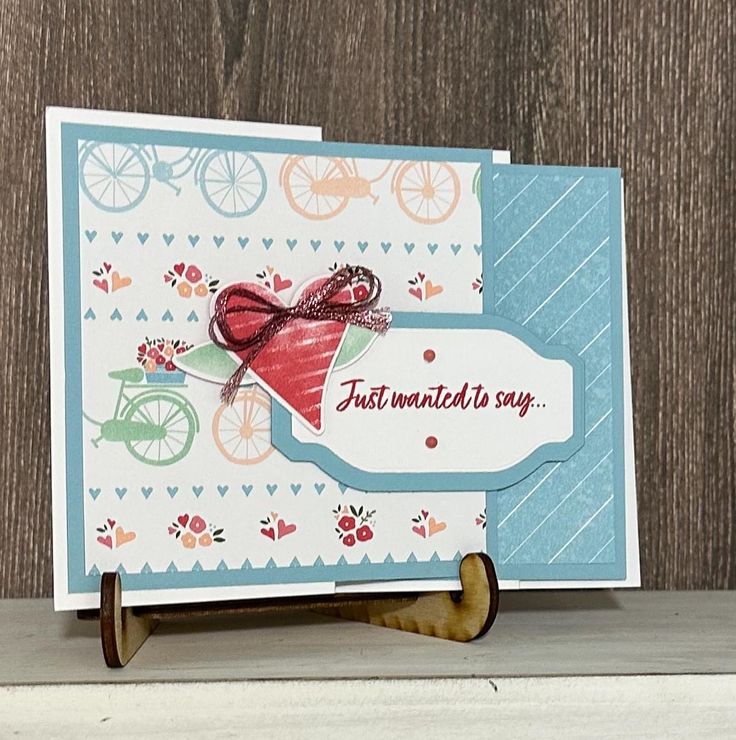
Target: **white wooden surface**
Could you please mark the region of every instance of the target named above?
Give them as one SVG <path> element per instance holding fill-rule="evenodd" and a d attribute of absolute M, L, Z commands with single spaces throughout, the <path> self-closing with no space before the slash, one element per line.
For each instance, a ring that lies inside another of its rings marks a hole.
<path fill-rule="evenodd" d="M 70 614 L 53 614 L 49 601 L 0 601 L 0 738 L 16 732 L 28 736 L 132 736 L 149 732 L 215 736 L 256 737 L 278 734 L 279 738 L 366 736 L 369 731 L 376 737 L 567 736 L 685 736 L 736 737 L 736 592 L 571 592 L 565 593 L 503 594 L 501 614 L 488 636 L 472 644 L 459 644 L 306 614 L 281 618 L 210 620 L 162 625 L 125 670 L 110 671 L 102 663 L 96 623 L 80 622 Z"/>

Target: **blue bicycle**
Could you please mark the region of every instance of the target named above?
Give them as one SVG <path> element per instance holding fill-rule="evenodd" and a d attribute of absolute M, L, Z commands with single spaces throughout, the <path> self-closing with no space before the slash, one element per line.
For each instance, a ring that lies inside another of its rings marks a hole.
<path fill-rule="evenodd" d="M 249 216 L 259 207 L 266 194 L 267 182 L 263 167 L 252 154 L 245 152 L 190 148 L 177 158 L 167 160 L 160 157 L 157 146 L 100 142 L 85 142 L 80 151 L 79 168 L 80 189 L 96 207 L 109 212 L 124 212 L 137 207 L 146 197 L 152 180 L 168 185 L 178 194 L 182 191 L 174 182 L 193 172 L 194 180 L 207 204 L 220 215 L 231 218 Z"/>

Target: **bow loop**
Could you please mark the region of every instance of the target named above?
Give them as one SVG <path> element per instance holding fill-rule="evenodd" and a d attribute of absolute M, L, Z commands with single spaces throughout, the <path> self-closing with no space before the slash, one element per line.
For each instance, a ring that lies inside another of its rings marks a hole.
<path fill-rule="evenodd" d="M 242 363 L 222 388 L 221 397 L 225 403 L 231 404 L 246 372 L 261 350 L 294 319 L 301 319 L 311 321 L 336 321 L 363 327 L 379 333 L 386 333 L 392 320 L 388 308 L 377 307 L 382 288 L 379 278 L 369 269 L 361 266 L 345 266 L 335 272 L 323 283 L 314 289 L 305 291 L 294 306 L 286 306 L 244 284 L 236 284 L 223 289 L 217 296 L 209 326 L 209 335 L 212 342 L 222 348 L 239 354 Z M 261 314 L 264 322 L 254 331 L 238 336 L 228 321 L 242 313 Z"/>

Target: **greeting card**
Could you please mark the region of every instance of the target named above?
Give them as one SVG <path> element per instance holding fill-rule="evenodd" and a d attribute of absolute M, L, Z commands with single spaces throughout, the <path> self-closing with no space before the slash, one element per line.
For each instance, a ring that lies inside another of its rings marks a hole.
<path fill-rule="evenodd" d="M 101 571 L 119 570 L 127 604 L 335 591 L 352 583 L 412 581 L 418 590 L 456 579 L 458 562 L 465 552 L 489 550 L 506 579 L 623 581 L 627 578 L 631 488 L 626 479 L 626 357 L 619 175 L 614 172 L 497 166 L 490 151 L 321 143 L 290 138 L 313 132 L 55 110 L 48 115 L 49 191 L 49 261 L 51 290 L 56 606 L 75 609 L 96 603 Z"/>

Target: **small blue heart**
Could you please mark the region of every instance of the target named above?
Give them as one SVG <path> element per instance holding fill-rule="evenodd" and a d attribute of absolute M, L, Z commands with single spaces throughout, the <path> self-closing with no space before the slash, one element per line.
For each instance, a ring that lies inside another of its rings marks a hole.
<path fill-rule="evenodd" d="M 198 498 L 202 493 L 204 489 L 204 486 L 199 485 L 197 486 L 192 486 L 192 488 L 194 495 Z"/>
<path fill-rule="evenodd" d="M 321 240 L 310 240 L 310 243 L 314 251 L 317 252 L 319 248 L 321 245 Z"/>
<path fill-rule="evenodd" d="M 230 486 L 222 484 L 217 486 L 218 493 L 219 493 L 221 497 L 224 497 L 228 491 Z"/>
<path fill-rule="evenodd" d="M 297 245 L 297 239 L 287 239 L 286 242 L 288 247 L 290 251 L 293 251 Z"/>
<path fill-rule="evenodd" d="M 266 487 L 269 494 L 269 495 L 273 496 L 276 491 L 278 488 L 278 484 L 267 484 Z"/>
<path fill-rule="evenodd" d="M 140 572 L 142 573 L 140 574 L 150 574 L 153 572 L 151 567 L 149 563 L 147 561 L 142 568 Z"/>
<path fill-rule="evenodd" d="M 92 320 L 96 319 L 96 315 L 92 308 L 91 307 L 85 312 L 84 316 L 84 320 Z"/>
<path fill-rule="evenodd" d="M 137 237 L 141 245 L 145 244 L 149 237 L 149 233 L 147 232 L 138 232 Z"/>
<path fill-rule="evenodd" d="M 314 486 L 315 490 L 319 496 L 325 489 L 325 483 L 315 483 Z"/>
<path fill-rule="evenodd" d="M 164 241 L 168 247 L 169 247 L 174 239 L 174 234 L 172 233 L 164 233 L 163 236 Z"/>
<path fill-rule="evenodd" d="M 461 244 L 451 244 L 450 246 L 451 250 L 455 256 L 457 256 L 461 249 Z"/>
<path fill-rule="evenodd" d="M 117 245 L 123 237 L 123 232 L 116 232 L 114 230 L 111 234 L 112 238 Z"/>
<path fill-rule="evenodd" d="M 213 241 L 218 249 L 221 247 L 224 241 L 224 236 L 213 236 Z"/>
<path fill-rule="evenodd" d="M 162 316 L 161 320 L 164 321 L 173 322 L 173 315 L 168 308 Z"/>
<path fill-rule="evenodd" d="M 179 490 L 177 486 L 167 486 L 167 491 L 170 497 L 172 498 L 177 494 Z"/>
<path fill-rule="evenodd" d="M 264 238 L 263 237 L 262 242 L 266 250 L 270 249 L 271 246 L 273 242 L 273 238 Z"/>
<path fill-rule="evenodd" d="M 110 316 L 110 319 L 113 320 L 121 321 L 122 320 L 122 316 L 120 312 L 116 307 Z"/>
<path fill-rule="evenodd" d="M 389 242 L 381 242 L 381 247 L 385 254 L 389 254 L 388 253 L 393 245 Z"/>
<path fill-rule="evenodd" d="M 89 493 L 92 499 L 95 500 L 97 499 L 101 492 L 101 488 L 89 488 Z"/>
<path fill-rule="evenodd" d="M 195 247 L 198 242 L 200 238 L 199 235 L 194 235 L 190 234 L 189 236 L 188 234 L 188 240 L 192 247 Z"/>
<path fill-rule="evenodd" d="M 295 496 L 298 494 L 302 487 L 302 484 L 290 484 L 290 487 L 292 491 Z"/>
<path fill-rule="evenodd" d="M 122 498 L 126 495 L 127 491 L 127 488 L 123 487 L 116 487 L 115 490 L 117 497 L 122 500 Z"/>
<path fill-rule="evenodd" d="M 434 255 L 438 248 L 438 244 L 434 243 L 427 243 L 427 248 L 430 253 L 430 254 Z"/>
<path fill-rule="evenodd" d="M 249 496 L 252 491 L 253 487 L 253 485 L 247 485 L 243 484 L 241 487 L 246 497 Z"/>
<path fill-rule="evenodd" d="M 153 491 L 153 487 L 141 487 L 141 492 L 145 499 L 148 499 L 151 495 Z"/>
<path fill-rule="evenodd" d="M 198 322 L 199 320 L 196 311 L 192 310 L 188 316 L 187 319 L 188 322 Z"/>
<path fill-rule="evenodd" d="M 415 243 L 405 243 L 404 245 L 405 251 L 406 249 L 407 254 L 411 254 L 415 247 Z"/>
<path fill-rule="evenodd" d="M 480 255 L 482 250 L 482 246 L 479 244 L 474 244 L 474 248 L 477 254 Z"/>
<path fill-rule="evenodd" d="M 240 244 L 241 248 L 241 249 L 245 249 L 247 245 L 249 242 L 249 238 L 240 236 L 239 238 L 238 236 L 238 243 Z"/>
<path fill-rule="evenodd" d="M 148 317 L 144 309 L 141 309 L 136 316 L 136 320 L 139 321 L 148 321 Z"/>
<path fill-rule="evenodd" d="M 357 245 L 359 250 L 364 254 L 368 247 L 368 242 L 360 241 L 359 241 Z"/>
<path fill-rule="evenodd" d="M 341 252 L 345 245 L 345 242 L 341 240 L 341 241 L 334 240 L 334 244 L 335 248 L 336 248 L 337 252 Z"/>
<path fill-rule="evenodd" d="M 341 483 L 338 482 L 338 487 L 342 494 L 343 493 L 344 494 L 347 489 L 347 487 L 345 484 Z"/>
<path fill-rule="evenodd" d="M 95 230 L 85 230 L 85 235 L 90 243 L 95 239 L 97 235 L 97 231 Z"/>

